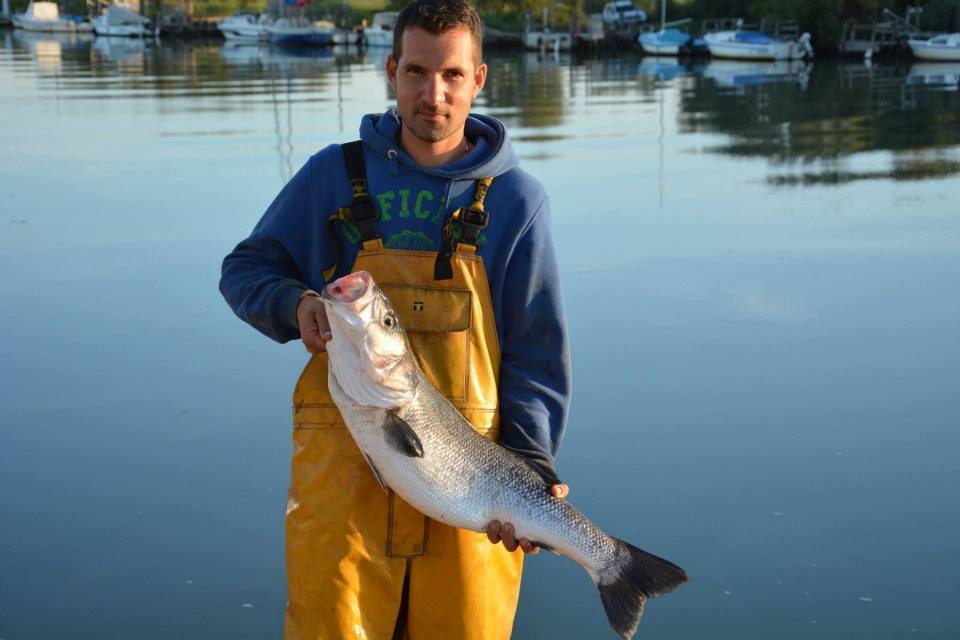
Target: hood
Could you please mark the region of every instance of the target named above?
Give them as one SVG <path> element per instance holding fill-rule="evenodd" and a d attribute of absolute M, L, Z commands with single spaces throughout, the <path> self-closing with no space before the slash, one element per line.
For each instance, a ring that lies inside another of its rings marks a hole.
<path fill-rule="evenodd" d="M 491 176 L 499 176 L 518 166 L 518 160 L 514 152 L 504 125 L 494 117 L 480 114 L 469 114 L 465 124 L 465 135 L 475 146 L 467 155 L 450 164 L 437 167 L 420 167 L 399 145 L 401 122 L 395 108 L 381 114 L 367 114 L 362 120 L 360 130 L 361 139 L 379 154 L 386 156 L 389 150 L 396 150 L 399 164 L 418 169 L 425 174 L 447 179 L 466 179 L 473 180 Z"/>

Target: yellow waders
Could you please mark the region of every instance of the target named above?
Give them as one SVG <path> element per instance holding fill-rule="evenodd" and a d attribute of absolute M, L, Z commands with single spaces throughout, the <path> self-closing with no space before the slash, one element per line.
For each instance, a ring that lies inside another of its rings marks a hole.
<path fill-rule="evenodd" d="M 285 620 L 286 640 L 392 639 L 400 608 L 405 577 L 409 573 L 407 619 L 403 637 L 413 640 L 501 640 L 510 636 L 519 593 L 523 554 L 490 543 L 484 534 L 455 529 L 427 518 L 397 496 L 382 491 L 329 396 L 327 354 L 314 354 L 301 375 L 293 396 L 294 427 L 291 481 L 286 518 L 286 553 L 289 596 Z M 381 240 L 367 240 L 352 269 L 368 271 L 392 301 L 427 377 L 485 437 L 496 441 L 499 432 L 498 381 L 500 354 L 486 270 L 473 245 L 459 244 L 451 259 L 452 279 L 434 280 L 436 253 L 384 249 Z"/>

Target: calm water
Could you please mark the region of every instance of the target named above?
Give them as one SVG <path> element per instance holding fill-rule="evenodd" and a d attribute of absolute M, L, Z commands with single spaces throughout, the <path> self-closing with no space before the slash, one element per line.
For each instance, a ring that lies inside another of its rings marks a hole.
<path fill-rule="evenodd" d="M 960 636 L 960 502 L 960 431 L 960 65 L 816 63 L 812 66 L 704 62 L 686 67 L 631 55 L 603 59 L 494 54 L 489 84 L 476 107 L 507 122 L 522 160 L 551 193 L 572 338 L 576 383 L 571 421 L 559 462 L 575 502 L 608 530 L 680 563 L 696 581 L 648 607 L 643 638 L 955 638 Z M 235 319 L 216 291 L 221 257 L 249 230 L 284 182 L 318 147 L 354 138 L 360 116 L 390 105 L 380 53 L 337 52 L 307 58 L 257 48 L 55 39 L 0 31 L 0 305 L 0 638 L 279 638 L 285 597 L 281 541 L 289 451 L 289 393 L 306 356 L 299 344 L 276 346 Z M 596 593 L 579 566 L 543 553 L 529 561 L 515 634 L 520 639 L 610 638 Z"/>

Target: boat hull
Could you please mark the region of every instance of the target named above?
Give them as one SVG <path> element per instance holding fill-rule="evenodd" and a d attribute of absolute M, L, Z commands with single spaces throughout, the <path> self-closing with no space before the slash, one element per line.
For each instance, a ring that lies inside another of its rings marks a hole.
<path fill-rule="evenodd" d="M 960 46 L 938 45 L 930 45 L 923 41 L 910 41 L 909 44 L 912 52 L 915 57 L 922 60 L 939 61 L 960 61 Z"/>
<path fill-rule="evenodd" d="M 136 38 L 149 36 L 152 32 L 147 25 L 140 24 L 132 25 L 110 25 L 105 18 L 101 16 L 91 21 L 94 33 L 99 36 Z"/>
<path fill-rule="evenodd" d="M 15 14 L 12 19 L 14 27 L 27 31 L 54 33 L 89 33 L 93 30 L 90 23 L 78 22 L 61 19 L 56 21 L 40 20 L 33 20 L 25 17 L 19 14 Z"/>
<path fill-rule="evenodd" d="M 704 39 L 711 55 L 718 58 L 752 60 L 791 60 L 804 58 L 807 54 L 806 49 L 798 42 L 749 43 L 718 40 L 708 35 Z"/>
<path fill-rule="evenodd" d="M 308 32 L 304 33 L 270 33 L 270 43 L 279 46 L 302 47 L 318 47 L 331 46 L 333 43 L 333 37 L 331 33 L 323 32 Z"/>

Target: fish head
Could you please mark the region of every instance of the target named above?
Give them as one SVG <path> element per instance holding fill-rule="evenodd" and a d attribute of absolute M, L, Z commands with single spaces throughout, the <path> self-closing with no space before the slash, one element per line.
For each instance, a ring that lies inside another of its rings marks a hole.
<path fill-rule="evenodd" d="M 323 290 L 322 295 L 331 329 L 332 338 L 327 344 L 330 361 L 330 370 L 343 390 L 356 404 L 392 409 L 405 405 L 412 400 L 418 381 L 416 363 L 412 355 L 406 334 L 389 299 L 375 283 L 371 275 L 363 270 L 329 283 Z"/>

